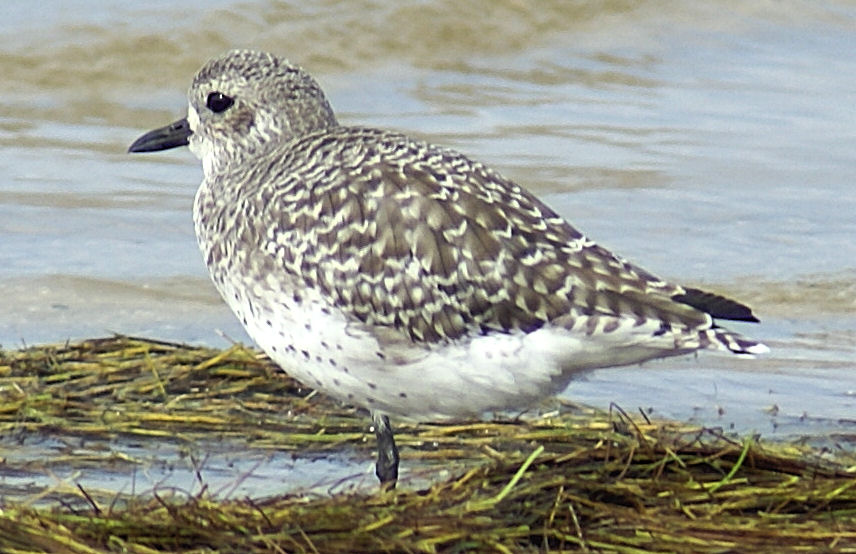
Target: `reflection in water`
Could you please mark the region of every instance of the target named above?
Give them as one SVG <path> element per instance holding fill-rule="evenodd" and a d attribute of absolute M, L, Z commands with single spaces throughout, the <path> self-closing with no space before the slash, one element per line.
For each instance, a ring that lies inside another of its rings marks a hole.
<path fill-rule="evenodd" d="M 118 332 L 223 345 L 217 330 L 237 340 L 247 340 L 210 285 L 195 244 L 189 210 L 201 171 L 187 151 L 147 159 L 125 155 L 126 147 L 140 132 L 182 115 L 189 78 L 204 61 L 230 47 L 251 46 L 286 54 L 320 78 L 343 122 L 389 127 L 460 149 L 492 165 L 533 190 L 590 236 L 663 277 L 732 295 L 751 304 L 764 322 L 750 333 L 774 347 L 771 357 L 741 364 L 711 355 L 596 373 L 568 390 L 570 398 L 605 408 L 611 400 L 662 415 L 772 435 L 854 433 L 856 321 L 854 261 L 856 257 L 856 196 L 851 193 L 854 145 L 852 108 L 856 89 L 856 7 L 850 2 L 791 2 L 787 9 L 762 1 L 719 0 L 707 3 L 532 0 L 499 0 L 490 9 L 450 0 L 411 3 L 359 1 L 344 11 L 336 4 L 248 1 L 113 3 L 50 0 L 39 4 L 9 3 L 0 22 L 0 71 L 4 76 L 4 101 L 0 113 L 0 293 L 0 344 L 6 347 Z"/>

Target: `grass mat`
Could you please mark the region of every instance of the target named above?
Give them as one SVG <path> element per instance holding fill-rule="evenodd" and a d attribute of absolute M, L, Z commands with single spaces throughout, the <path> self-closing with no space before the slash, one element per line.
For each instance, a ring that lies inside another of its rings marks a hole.
<path fill-rule="evenodd" d="M 483 422 L 442 425 L 396 425 L 405 468 L 415 461 L 457 463 L 453 478 L 416 490 L 346 492 L 333 495 L 297 493 L 264 498 L 218 499 L 204 489 L 194 496 L 161 492 L 127 497 L 76 489 L 77 502 L 65 501 L 46 506 L 4 496 L 0 513 L 0 551 L 12 553 L 55 552 L 476 552 L 666 552 L 827 551 L 856 552 L 856 463 L 844 453 L 833 457 L 788 444 L 764 444 L 754 438 L 734 439 L 716 431 L 586 410 L 566 410 L 524 422 Z M 365 414 L 342 406 L 298 385 L 253 351 L 237 346 L 223 351 L 126 337 L 114 337 L 58 346 L 0 352 L 0 453 L 13 454 L 16 440 L 38 435 L 89 440 L 203 440 L 212 436 L 246 446 L 322 454 L 348 448 L 370 459 L 373 442 Z M 109 450 L 81 461 L 97 467 L 116 459 Z M 60 467 L 70 460 L 39 460 L 43 468 Z"/>

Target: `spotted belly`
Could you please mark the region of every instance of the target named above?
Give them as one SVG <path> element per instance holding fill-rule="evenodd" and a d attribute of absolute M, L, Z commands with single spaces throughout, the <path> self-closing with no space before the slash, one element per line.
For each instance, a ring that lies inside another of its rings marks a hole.
<path fill-rule="evenodd" d="M 414 420 L 431 420 L 482 415 L 489 411 L 524 410 L 565 388 L 572 379 L 594 368 L 637 363 L 651 358 L 693 350 L 675 349 L 673 339 L 657 337 L 653 321 L 650 330 L 634 321 L 627 325 L 628 332 L 589 334 L 558 327 L 546 327 L 530 333 L 521 332 L 486 334 L 433 345 L 418 344 L 408 340 L 390 340 L 379 331 L 353 319 L 307 294 L 279 298 L 276 302 L 232 293 L 230 305 L 258 346 L 285 371 L 303 384 L 348 403 Z"/>

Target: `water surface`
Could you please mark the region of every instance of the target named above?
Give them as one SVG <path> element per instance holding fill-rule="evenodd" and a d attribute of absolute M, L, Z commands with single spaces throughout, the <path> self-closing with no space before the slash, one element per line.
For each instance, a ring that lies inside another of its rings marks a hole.
<path fill-rule="evenodd" d="M 232 47 L 258 47 L 285 55 L 309 69 L 325 88 L 342 122 L 388 127 L 463 150 L 527 186 L 594 239 L 660 276 L 734 296 L 752 305 L 763 324 L 732 326 L 770 344 L 773 353 L 755 362 L 711 354 L 596 372 L 568 389 L 567 398 L 605 408 L 614 401 L 628 409 L 773 437 L 806 436 L 829 445 L 852 448 L 856 421 L 856 196 L 852 191 L 856 115 L 856 4 L 852 2 L 734 2 L 501 0 L 490 4 L 457 1 L 316 3 L 244 1 L 119 3 L 51 0 L 37 6 L 10 2 L 0 20 L 0 63 L 5 91 L 0 117 L 0 343 L 7 348 L 95 336 L 115 332 L 223 346 L 230 340 L 248 340 L 210 285 L 194 239 L 189 210 L 201 170 L 189 151 L 173 151 L 155 156 L 127 156 L 126 148 L 140 133 L 182 116 L 190 77 L 205 60 Z"/>

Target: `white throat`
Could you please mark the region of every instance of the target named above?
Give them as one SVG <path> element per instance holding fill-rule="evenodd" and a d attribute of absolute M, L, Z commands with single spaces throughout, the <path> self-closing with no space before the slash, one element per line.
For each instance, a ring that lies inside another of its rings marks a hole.
<path fill-rule="evenodd" d="M 192 133 L 188 141 L 188 149 L 202 162 L 203 172 L 206 178 L 214 174 L 216 165 L 216 154 L 214 149 L 209 141 L 204 139 L 202 135 L 197 132 L 200 125 L 200 119 L 198 114 L 191 104 L 188 108 L 187 121 Z"/>

